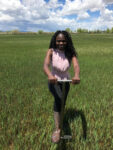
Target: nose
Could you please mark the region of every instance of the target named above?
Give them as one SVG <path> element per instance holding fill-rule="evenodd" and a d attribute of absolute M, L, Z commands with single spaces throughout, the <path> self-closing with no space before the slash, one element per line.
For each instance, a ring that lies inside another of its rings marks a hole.
<path fill-rule="evenodd" d="M 58 44 L 62 45 L 63 43 L 63 41 L 59 41 L 61 42 Z"/>

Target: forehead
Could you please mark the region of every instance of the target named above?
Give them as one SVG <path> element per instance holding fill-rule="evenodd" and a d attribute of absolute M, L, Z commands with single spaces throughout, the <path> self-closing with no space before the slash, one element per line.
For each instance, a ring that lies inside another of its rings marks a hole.
<path fill-rule="evenodd" d="M 66 40 L 65 36 L 61 33 L 57 35 L 56 39 Z"/>

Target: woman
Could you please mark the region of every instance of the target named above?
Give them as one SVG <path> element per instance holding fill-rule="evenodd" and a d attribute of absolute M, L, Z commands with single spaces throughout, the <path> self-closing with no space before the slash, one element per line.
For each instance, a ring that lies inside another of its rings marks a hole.
<path fill-rule="evenodd" d="M 61 131 L 60 127 L 61 109 L 62 90 L 62 83 L 57 82 L 57 80 L 66 80 L 70 79 L 70 77 L 68 71 L 69 68 L 71 64 L 71 62 L 73 63 L 74 75 L 74 76 L 72 79 L 72 84 L 76 84 L 80 83 L 79 73 L 80 71 L 78 62 L 77 57 L 77 53 L 73 45 L 71 37 L 68 32 L 64 31 L 57 31 L 52 37 L 51 41 L 50 42 L 49 50 L 47 52 L 44 62 L 44 71 L 45 73 L 48 77 L 48 86 L 50 91 L 54 97 L 54 116 L 55 126 L 55 130 L 52 135 L 52 140 L 54 143 L 58 143 L 60 140 L 60 135 Z M 70 85 L 67 81 L 65 88 L 65 102 L 69 91 Z M 51 66 L 51 71 L 49 68 L 50 64 Z M 65 103 L 63 104 L 65 105 Z"/>

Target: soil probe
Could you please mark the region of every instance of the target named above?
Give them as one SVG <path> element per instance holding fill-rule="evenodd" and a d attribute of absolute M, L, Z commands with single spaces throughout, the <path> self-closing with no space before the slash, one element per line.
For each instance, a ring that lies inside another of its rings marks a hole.
<path fill-rule="evenodd" d="M 72 82 L 72 80 L 58 80 L 58 82 L 62 83 L 62 87 L 63 93 L 62 91 L 63 94 L 62 95 L 61 108 L 61 122 L 60 126 L 61 130 L 61 139 L 68 139 L 66 140 L 72 139 L 72 136 L 70 135 L 63 135 L 62 131 L 63 125 L 64 111 L 64 105 L 65 91 L 65 86 L 66 84 L 64 83 L 68 82 Z"/>

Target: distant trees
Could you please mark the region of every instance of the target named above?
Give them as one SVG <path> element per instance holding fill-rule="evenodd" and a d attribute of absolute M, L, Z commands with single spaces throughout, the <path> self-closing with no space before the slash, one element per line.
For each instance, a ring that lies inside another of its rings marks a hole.
<path fill-rule="evenodd" d="M 98 30 L 100 29 L 94 30 L 90 30 L 83 28 L 84 29 L 81 28 L 76 29 L 78 30 L 73 31 L 69 28 L 67 28 L 64 30 L 70 33 L 113 33 L 113 26 L 111 29 L 107 28 L 106 30 Z"/>
<path fill-rule="evenodd" d="M 110 29 L 108 28 L 107 27 L 106 33 L 110 33 Z"/>
<path fill-rule="evenodd" d="M 38 34 L 41 34 L 45 31 L 42 30 L 38 30 Z"/>
<path fill-rule="evenodd" d="M 111 29 L 111 33 L 113 33 L 113 26 Z"/>
<path fill-rule="evenodd" d="M 88 29 L 84 29 L 78 28 L 77 31 L 77 33 L 88 33 Z"/>
<path fill-rule="evenodd" d="M 82 33 L 82 29 L 80 28 L 78 28 L 77 31 L 77 33 Z"/>
<path fill-rule="evenodd" d="M 19 34 L 20 31 L 16 29 L 17 30 L 12 30 L 11 33 L 14 34 Z"/>
<path fill-rule="evenodd" d="M 89 30 L 88 32 L 88 29 L 85 29 L 79 28 L 75 31 L 78 33 L 113 33 L 113 26 L 111 29 L 107 28 L 106 30 L 98 30 L 100 29 L 94 30 Z"/>
<path fill-rule="evenodd" d="M 106 33 L 113 33 L 113 26 L 111 29 L 107 28 Z"/>
<path fill-rule="evenodd" d="M 8 31 L 2 32 L 4 31 L 0 32 L 2 34 L 7 34 L 12 35 L 10 34 L 14 35 L 25 34 L 36 34 L 36 32 L 26 31 L 28 32 L 22 32 L 16 29 L 14 30 Z"/>
<path fill-rule="evenodd" d="M 87 33 L 103 33 L 103 31 L 102 31 L 98 29 L 99 30 L 91 30 Z"/>
<path fill-rule="evenodd" d="M 67 28 L 64 30 L 70 33 L 72 33 L 72 30 L 69 28 Z"/>

